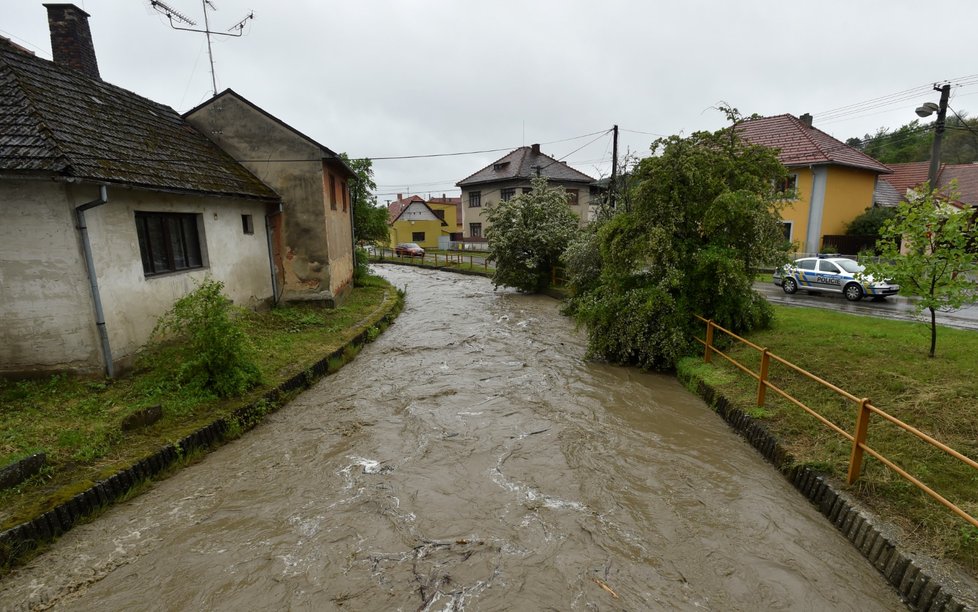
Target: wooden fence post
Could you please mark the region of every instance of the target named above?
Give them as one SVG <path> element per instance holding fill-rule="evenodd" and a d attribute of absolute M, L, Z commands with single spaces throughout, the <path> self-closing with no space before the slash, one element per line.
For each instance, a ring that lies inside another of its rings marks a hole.
<path fill-rule="evenodd" d="M 766 383 L 768 377 L 769 363 L 769 352 L 767 348 L 762 349 L 759 377 L 759 383 L 757 397 L 757 407 L 763 407 L 765 403 L 766 391 L 767 386 Z"/>
<path fill-rule="evenodd" d="M 705 350 L 704 359 L 705 363 L 711 363 L 712 354 L 711 354 L 713 339 L 713 321 L 708 319 L 707 324 L 706 338 L 705 342 L 706 346 Z"/>
<path fill-rule="evenodd" d="M 852 449 L 848 473 L 847 482 L 850 486 L 859 478 L 863 456 L 863 450 L 861 446 L 866 442 L 870 412 L 867 406 L 869 402 L 869 398 L 863 398 L 860 402 L 856 422 Z"/>

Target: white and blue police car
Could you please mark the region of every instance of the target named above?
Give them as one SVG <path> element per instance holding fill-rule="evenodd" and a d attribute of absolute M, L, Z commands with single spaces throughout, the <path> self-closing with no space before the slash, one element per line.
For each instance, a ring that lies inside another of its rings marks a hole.
<path fill-rule="evenodd" d="M 786 294 L 794 294 L 800 289 L 811 291 L 842 293 L 848 301 L 858 301 L 865 297 L 871 297 L 878 301 L 888 296 L 898 294 L 900 286 L 884 281 L 875 281 L 871 275 L 864 274 L 864 267 L 853 259 L 819 256 L 798 259 L 774 271 L 773 284 L 780 286 Z"/>

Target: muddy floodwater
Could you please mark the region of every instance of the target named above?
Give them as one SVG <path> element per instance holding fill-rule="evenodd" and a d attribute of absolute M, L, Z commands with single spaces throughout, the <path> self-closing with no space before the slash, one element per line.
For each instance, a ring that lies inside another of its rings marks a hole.
<path fill-rule="evenodd" d="M 395 266 L 381 266 L 378 272 L 408 292 L 407 306 L 395 324 L 340 372 L 324 379 L 250 433 L 89 524 L 75 528 L 34 561 L 0 581 L 0 608 L 87 610 L 762 610 L 900 610 L 904 606 L 873 568 L 769 465 L 700 401 L 670 377 L 583 361 L 585 340 L 552 299 L 493 290 L 487 279 Z"/>

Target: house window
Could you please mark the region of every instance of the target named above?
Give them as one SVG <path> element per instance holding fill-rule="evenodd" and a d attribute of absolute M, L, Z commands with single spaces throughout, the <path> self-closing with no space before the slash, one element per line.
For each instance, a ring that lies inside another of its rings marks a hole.
<path fill-rule="evenodd" d="M 782 199 L 797 199 L 797 184 L 798 174 L 790 174 L 782 180 L 777 182 L 775 187 L 776 191 Z"/>
<path fill-rule="evenodd" d="M 412 241 L 418 243 L 425 242 L 425 232 L 412 232 Z"/>
<path fill-rule="evenodd" d="M 785 240 L 789 242 L 792 240 L 793 222 L 787 221 L 782 221 L 781 225 Z"/>
<path fill-rule="evenodd" d="M 254 229 L 253 216 L 250 214 L 242 214 L 242 222 L 243 230 L 244 234 L 250 235 L 254 234 Z"/>
<path fill-rule="evenodd" d="M 198 214 L 157 213 L 136 212 L 135 217 L 138 241 L 145 276 L 149 276 L 204 267 L 198 227 Z"/>
<path fill-rule="evenodd" d="M 436 209 L 437 210 L 433 210 L 434 213 L 437 218 L 443 222 L 445 221 L 445 211 Z"/>
<path fill-rule="evenodd" d="M 346 183 L 343 183 L 341 187 L 342 191 L 343 205 L 343 212 L 347 212 L 349 203 L 349 189 Z"/>
<path fill-rule="evenodd" d="M 567 194 L 568 204 L 572 206 L 577 206 L 579 203 L 579 189 L 568 189 Z"/>
<path fill-rule="evenodd" d="M 501 201 L 508 201 L 512 199 L 515 195 L 515 188 L 506 188 L 500 190 L 500 197 Z"/>
<path fill-rule="evenodd" d="M 469 192 L 469 208 L 481 207 L 481 192 L 479 191 Z"/>
<path fill-rule="evenodd" d="M 523 187 L 522 189 L 522 193 L 525 194 L 529 194 L 532 190 L 532 188 L 528 187 Z"/>
<path fill-rule="evenodd" d="M 482 237 L 482 223 L 470 223 L 470 237 L 477 238 Z"/>
<path fill-rule="evenodd" d="M 337 210 L 336 185 L 336 181 L 334 176 L 331 173 L 329 176 L 329 190 L 330 208 L 333 210 Z"/>

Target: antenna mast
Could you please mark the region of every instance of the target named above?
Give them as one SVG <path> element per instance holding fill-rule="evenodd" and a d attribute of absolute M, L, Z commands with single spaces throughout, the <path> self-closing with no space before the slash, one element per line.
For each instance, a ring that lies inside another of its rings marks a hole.
<path fill-rule="evenodd" d="M 208 9 L 216 12 L 216 7 L 211 0 L 201 0 L 205 25 L 204 29 L 194 29 L 190 27 L 180 27 L 174 22 L 195 26 L 196 22 L 159 0 L 150 0 L 151 7 L 167 17 L 173 29 L 205 34 L 207 41 L 209 59 L 212 79 L 213 95 L 217 95 L 216 75 L 214 65 L 211 36 L 216 35 L 241 37 L 247 20 L 254 19 L 253 11 L 224 32 L 213 31 L 209 29 Z"/>

